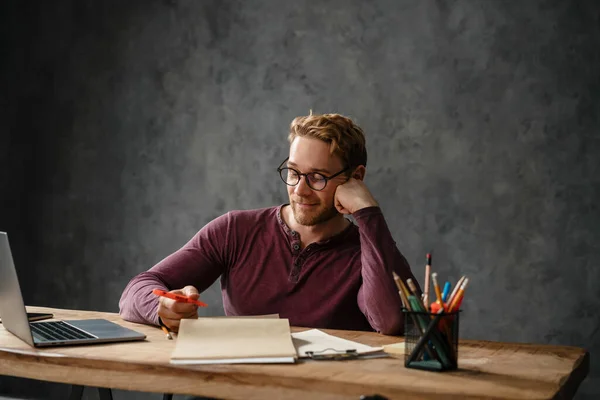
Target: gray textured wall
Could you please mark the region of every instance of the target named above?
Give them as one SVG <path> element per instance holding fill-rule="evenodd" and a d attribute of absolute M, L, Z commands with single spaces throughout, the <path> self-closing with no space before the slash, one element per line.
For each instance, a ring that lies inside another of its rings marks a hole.
<path fill-rule="evenodd" d="M 264 207 L 286 201 L 285 189 L 273 170 L 287 154 L 286 132 L 291 118 L 309 112 L 339 112 L 353 117 L 366 130 L 369 155 L 367 183 L 381 204 L 397 244 L 421 277 L 425 252 L 433 250 L 435 268 L 441 276 L 455 279 L 465 272 L 472 281 L 464 306 L 462 335 L 471 338 L 584 346 L 592 351 L 592 370 L 578 398 L 600 397 L 599 329 L 600 235 L 600 7 L 596 1 L 340 1 L 336 2 L 216 1 L 104 1 L 4 2 L 1 27 L 3 48 L 0 102 L 0 228 L 9 231 L 28 304 L 116 311 L 119 295 L 129 279 L 181 246 L 205 223 L 228 210 Z M 223 314 L 219 289 L 215 285 L 203 297 L 211 306 L 204 314 Z"/>

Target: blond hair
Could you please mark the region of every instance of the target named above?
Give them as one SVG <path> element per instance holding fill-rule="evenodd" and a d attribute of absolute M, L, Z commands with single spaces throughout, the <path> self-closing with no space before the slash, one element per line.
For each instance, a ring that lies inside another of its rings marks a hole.
<path fill-rule="evenodd" d="M 367 160 L 366 143 L 364 133 L 361 128 L 357 125 L 349 118 L 339 114 L 312 114 L 312 110 L 310 115 L 297 117 L 291 122 L 288 139 L 291 144 L 296 137 L 306 137 L 318 139 L 330 145 L 330 154 L 339 156 L 345 165 L 345 167 L 352 169 L 361 165 L 366 166 Z"/>

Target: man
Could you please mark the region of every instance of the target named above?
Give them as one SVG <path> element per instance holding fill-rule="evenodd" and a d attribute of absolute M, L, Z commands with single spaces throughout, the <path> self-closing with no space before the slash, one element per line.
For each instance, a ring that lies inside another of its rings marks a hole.
<path fill-rule="evenodd" d="M 374 330 L 384 334 L 401 334 L 403 326 L 402 304 L 392 277 L 393 270 L 403 279 L 411 278 L 416 282 L 405 259 L 397 249 L 377 202 L 363 182 L 366 171 L 367 155 L 363 131 L 348 118 L 338 114 L 324 114 L 294 118 L 289 135 L 290 148 L 289 156 L 277 169 L 288 190 L 289 204 L 264 209 L 230 212 L 208 223 L 188 243 L 147 271 L 135 276 L 126 287 L 120 301 L 120 313 L 124 319 L 136 322 L 164 325 L 177 332 L 181 318 L 198 318 L 196 305 L 156 297 L 151 292 L 154 287 L 196 298 L 220 276 L 224 308 L 227 315 L 256 315 L 277 313 L 295 326 L 358 330 Z M 343 216 L 352 215 L 358 226 Z"/>

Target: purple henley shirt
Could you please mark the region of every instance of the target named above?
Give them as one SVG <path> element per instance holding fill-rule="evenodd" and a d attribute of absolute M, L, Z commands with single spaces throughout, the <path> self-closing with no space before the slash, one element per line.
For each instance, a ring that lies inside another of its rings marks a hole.
<path fill-rule="evenodd" d="M 292 326 L 354 330 L 373 330 L 385 334 L 401 334 L 403 330 L 402 304 L 392 276 L 393 270 L 404 280 L 411 278 L 416 281 L 406 260 L 398 250 L 379 207 L 364 208 L 352 214 L 358 226 L 352 224 L 342 232 L 324 241 L 313 243 L 302 249 L 299 234 L 288 227 L 281 217 L 281 206 L 262 209 L 230 212 L 215 219 L 202 228 L 188 243 L 150 269 L 134 277 L 127 285 L 120 300 L 120 314 L 125 320 L 158 325 L 158 298 L 151 293 L 152 289 L 174 290 L 193 284 L 201 293 L 220 277 L 225 314 L 230 316 L 271 314 L 278 313 L 281 318 L 288 318 Z"/>

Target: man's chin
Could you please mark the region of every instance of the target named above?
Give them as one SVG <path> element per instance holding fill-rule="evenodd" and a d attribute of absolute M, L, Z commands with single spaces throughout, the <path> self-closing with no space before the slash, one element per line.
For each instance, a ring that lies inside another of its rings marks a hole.
<path fill-rule="evenodd" d="M 326 222 L 335 217 L 338 213 L 336 209 L 307 211 L 298 210 L 298 206 L 293 206 L 292 209 L 294 217 L 297 223 L 304 226 L 313 226 L 322 223 Z"/>
<path fill-rule="evenodd" d="M 294 217 L 297 223 L 304 226 L 312 226 L 316 225 L 316 218 L 309 216 L 306 215 L 302 213 L 294 212 Z"/>

